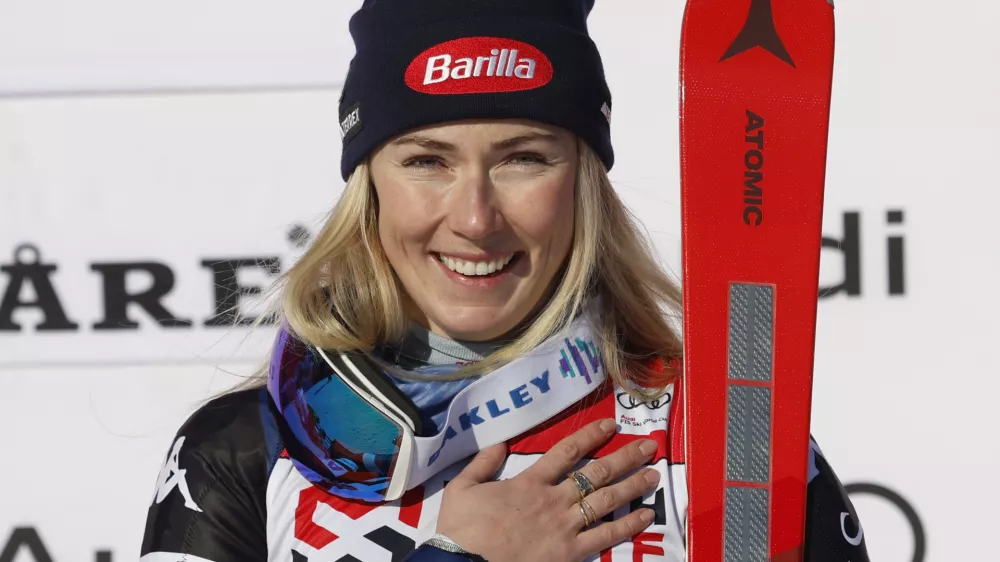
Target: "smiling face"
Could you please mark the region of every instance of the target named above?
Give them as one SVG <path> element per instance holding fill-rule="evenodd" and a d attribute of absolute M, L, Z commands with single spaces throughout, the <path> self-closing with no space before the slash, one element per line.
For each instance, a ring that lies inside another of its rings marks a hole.
<path fill-rule="evenodd" d="M 544 300 L 573 243 L 574 193 L 578 156 L 575 136 L 565 130 L 530 121 L 463 121 L 418 129 L 391 140 L 374 153 L 370 170 L 379 200 L 379 236 L 385 252 L 407 294 L 410 318 L 435 332 L 458 340 L 485 341 L 502 336 L 523 321 Z"/>

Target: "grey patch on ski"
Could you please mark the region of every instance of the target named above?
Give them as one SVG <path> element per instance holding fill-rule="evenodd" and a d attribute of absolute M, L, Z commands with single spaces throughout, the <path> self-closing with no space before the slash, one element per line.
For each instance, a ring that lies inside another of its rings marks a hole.
<path fill-rule="evenodd" d="M 726 477 L 730 482 L 765 484 L 770 480 L 772 389 L 762 386 L 742 384 L 735 381 L 771 382 L 773 366 L 774 288 L 769 285 L 735 283 L 729 287 L 729 326 L 727 411 Z M 724 533 L 724 562 L 768 562 L 769 490 L 732 484 L 726 487 Z"/>
<path fill-rule="evenodd" d="M 834 7 L 835 7 L 834 0 L 827 0 L 830 5 Z"/>
<path fill-rule="evenodd" d="M 728 370 L 729 377 L 733 379 L 761 381 L 771 381 L 772 371 L 773 317 L 774 288 L 770 285 L 734 284 L 730 286 L 729 305 L 729 347 Z"/>
<path fill-rule="evenodd" d="M 727 486 L 725 497 L 724 543 L 724 562 L 768 562 L 769 501 L 767 489 Z"/>
<path fill-rule="evenodd" d="M 769 481 L 771 444 L 771 389 L 763 387 L 731 384 L 728 389 L 727 422 L 727 446 L 726 455 L 727 479 L 732 481 L 762 483 Z"/>

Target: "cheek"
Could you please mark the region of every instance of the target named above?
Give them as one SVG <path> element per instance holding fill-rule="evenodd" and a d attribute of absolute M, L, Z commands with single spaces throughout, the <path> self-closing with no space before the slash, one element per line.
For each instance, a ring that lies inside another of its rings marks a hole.
<path fill-rule="evenodd" d="M 418 190 L 411 189 L 391 181 L 383 181 L 376 189 L 379 201 L 378 226 L 380 240 L 388 256 L 392 259 L 398 258 L 405 252 L 408 245 L 424 243 L 433 234 L 434 220 L 429 211 L 434 207 L 427 197 L 421 197 Z"/>
<path fill-rule="evenodd" d="M 518 200 L 512 216 L 508 216 L 508 220 L 527 238 L 543 252 L 551 252 L 561 259 L 568 249 L 572 241 L 574 217 L 574 183 L 572 177 L 534 187 Z"/>

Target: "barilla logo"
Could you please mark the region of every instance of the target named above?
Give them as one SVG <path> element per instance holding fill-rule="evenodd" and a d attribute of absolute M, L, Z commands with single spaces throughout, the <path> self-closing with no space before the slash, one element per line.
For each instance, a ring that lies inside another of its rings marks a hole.
<path fill-rule="evenodd" d="M 405 74 L 405 82 L 413 90 L 428 94 L 463 94 L 509 92 L 534 89 L 543 86 L 552 80 L 554 71 L 551 63 L 545 54 L 530 44 L 506 38 L 490 37 L 467 37 L 441 43 L 421 53 L 409 65 Z"/>

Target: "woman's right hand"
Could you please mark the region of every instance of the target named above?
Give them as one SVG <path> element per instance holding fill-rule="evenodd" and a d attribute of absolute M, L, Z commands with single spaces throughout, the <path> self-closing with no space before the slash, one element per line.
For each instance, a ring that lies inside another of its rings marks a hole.
<path fill-rule="evenodd" d="M 486 558 L 489 562 L 528 561 L 577 562 L 631 538 L 649 526 L 655 515 L 649 508 L 639 509 L 615 521 L 603 522 L 585 528 L 578 487 L 567 475 L 585 454 L 605 443 L 615 432 L 615 420 L 607 419 L 591 423 L 558 443 L 534 464 L 513 478 L 493 482 L 494 476 L 506 457 L 506 446 L 501 444 L 483 450 L 445 487 L 436 531 L 446 536 L 468 551 Z M 579 470 L 591 480 L 595 491 L 585 499 L 598 519 L 654 489 L 661 478 L 655 469 L 642 470 L 615 484 L 616 479 L 648 462 L 658 448 L 653 440 L 643 439 L 629 444 L 609 455 L 588 464 Z"/>

